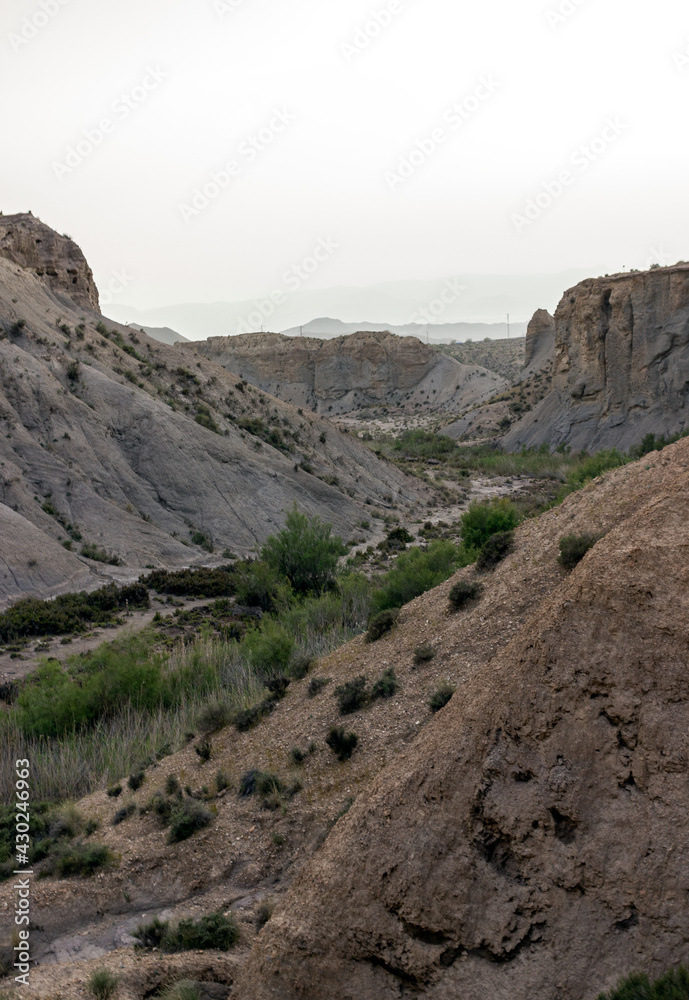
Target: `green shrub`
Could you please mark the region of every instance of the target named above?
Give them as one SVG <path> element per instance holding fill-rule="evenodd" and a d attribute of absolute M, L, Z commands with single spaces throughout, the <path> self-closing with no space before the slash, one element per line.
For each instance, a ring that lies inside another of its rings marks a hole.
<path fill-rule="evenodd" d="M 194 799 L 186 799 L 173 808 L 170 820 L 169 843 L 176 843 L 187 839 L 199 830 L 207 826 L 212 822 L 213 814 L 204 804 Z"/>
<path fill-rule="evenodd" d="M 250 608 L 259 608 L 265 612 L 272 612 L 280 602 L 288 598 L 288 589 L 284 584 L 277 572 L 265 561 L 243 562 L 238 568 L 236 574 L 236 595 L 238 604 Z"/>
<path fill-rule="evenodd" d="M 109 848 L 102 844 L 85 844 L 81 842 L 69 843 L 62 843 L 51 853 L 50 862 L 50 868 L 59 877 L 66 878 L 72 876 L 91 876 L 100 868 L 111 866 L 116 858 Z"/>
<path fill-rule="evenodd" d="M 285 672 L 288 668 L 293 653 L 295 642 L 294 637 L 280 624 L 267 618 L 260 629 L 252 629 L 246 635 L 242 645 L 250 662 L 254 668 L 267 674 L 277 671 Z"/>
<path fill-rule="evenodd" d="M 289 759 L 291 763 L 297 766 L 301 766 L 306 758 L 306 754 L 298 747 L 293 747 L 290 752 Z"/>
<path fill-rule="evenodd" d="M 346 733 L 343 727 L 333 727 L 330 731 L 326 739 L 326 743 L 331 750 L 335 753 L 340 761 L 349 759 L 358 744 L 358 738 L 356 734 L 352 732 Z"/>
<path fill-rule="evenodd" d="M 367 678 L 362 675 L 337 687 L 333 693 L 338 702 L 340 713 L 344 715 L 353 713 L 365 706 L 368 702 L 370 697 L 367 688 Z"/>
<path fill-rule="evenodd" d="M 426 550 L 416 547 L 400 554 L 393 568 L 381 577 L 372 600 L 373 611 L 377 612 L 402 606 L 448 579 L 457 569 L 470 564 L 474 557 L 448 541 L 436 540 Z"/>
<path fill-rule="evenodd" d="M 170 774 L 167 778 L 165 784 L 165 791 L 167 795 L 174 796 L 181 794 L 181 785 L 176 775 Z"/>
<path fill-rule="evenodd" d="M 371 695 L 371 700 L 386 699 L 393 697 L 395 693 L 399 690 L 400 686 L 393 668 L 388 668 L 379 680 L 374 683 Z"/>
<path fill-rule="evenodd" d="M 330 678 L 316 677 L 310 680 L 307 690 L 308 696 L 312 698 L 316 697 L 330 682 Z"/>
<path fill-rule="evenodd" d="M 432 459 L 443 460 L 457 450 L 456 442 L 448 437 L 432 433 L 424 430 L 417 429 L 405 432 L 396 440 L 393 451 L 403 453 L 406 457 L 420 459 Z"/>
<path fill-rule="evenodd" d="M 122 784 L 117 784 L 107 789 L 107 793 L 108 797 L 117 798 L 122 792 Z"/>
<path fill-rule="evenodd" d="M 431 712 L 436 713 L 446 706 L 455 692 L 456 688 L 449 684 L 445 683 L 439 687 L 431 696 L 427 702 Z"/>
<path fill-rule="evenodd" d="M 225 567 L 215 568 L 204 568 L 185 569 L 177 571 L 157 570 L 139 579 L 141 584 L 159 593 L 181 596 L 222 597 L 235 595 L 236 577 L 233 569 Z"/>
<path fill-rule="evenodd" d="M 460 532 L 463 543 L 467 550 L 479 550 L 483 547 L 490 537 L 498 533 L 510 532 L 515 528 L 518 522 L 518 514 L 514 505 L 506 497 L 488 502 L 474 501 L 461 519 L 461 527 Z"/>
<path fill-rule="evenodd" d="M 271 711 L 274 706 L 273 702 L 269 700 L 265 700 L 248 708 L 237 711 L 233 716 L 232 721 L 237 730 L 241 732 L 246 732 L 258 725 Z"/>
<path fill-rule="evenodd" d="M 237 941 L 239 937 L 239 930 L 233 917 L 227 917 L 220 913 L 214 913 L 203 917 L 196 921 L 189 919 L 181 919 L 178 924 L 169 927 L 163 938 L 162 949 L 169 952 L 177 952 L 191 950 L 207 950 L 228 951 Z"/>
<path fill-rule="evenodd" d="M 513 548 L 514 542 L 514 533 L 510 531 L 500 532 L 493 535 L 485 542 L 480 551 L 476 565 L 478 570 L 488 570 L 492 569 L 499 564 Z"/>
<path fill-rule="evenodd" d="M 462 580 L 457 582 L 451 589 L 449 593 L 449 602 L 453 610 L 459 610 L 479 595 L 481 588 L 477 583 Z"/>
<path fill-rule="evenodd" d="M 34 637 L 65 634 L 83 631 L 85 626 L 94 624 L 105 625 L 114 623 L 118 613 L 128 607 L 132 609 L 146 608 L 150 606 L 148 591 L 141 583 L 118 588 L 114 583 L 90 593 L 84 592 L 59 595 L 55 599 L 46 601 L 30 598 L 18 601 L 0 615 L 0 641 L 6 643 L 24 637 Z"/>
<path fill-rule="evenodd" d="M 209 740 L 206 739 L 195 745 L 194 750 L 202 763 L 206 763 L 210 760 L 212 753 L 212 746 Z"/>
<path fill-rule="evenodd" d="M 122 561 L 116 555 L 107 552 L 104 548 L 100 547 L 94 543 L 86 543 L 81 546 L 81 555 L 94 561 L 117 566 L 122 565 Z"/>
<path fill-rule="evenodd" d="M 559 542 L 560 553 L 558 561 L 567 571 L 573 570 L 577 564 L 581 561 L 590 548 L 598 542 L 599 536 L 588 534 L 583 534 L 579 535 L 571 535 L 562 537 Z"/>
<path fill-rule="evenodd" d="M 131 774 L 128 779 L 128 786 L 131 791 L 137 791 L 143 784 L 146 778 L 145 772 L 142 769 Z"/>
<path fill-rule="evenodd" d="M 398 624 L 400 608 L 394 608 L 379 612 L 371 618 L 365 637 L 366 642 L 371 643 L 379 640 L 390 631 Z"/>
<path fill-rule="evenodd" d="M 155 917 L 148 924 L 140 925 L 132 935 L 137 941 L 138 947 L 148 950 L 161 949 L 169 928 L 169 921 L 161 921 L 159 917 Z"/>
<path fill-rule="evenodd" d="M 87 988 L 96 1000 L 109 1000 L 114 994 L 117 989 L 119 978 L 106 969 L 101 969 L 93 972 L 87 982 Z"/>
<path fill-rule="evenodd" d="M 634 974 L 622 980 L 614 990 L 599 995 L 597 1000 L 689 1000 L 689 970 L 682 966 L 675 970 L 668 971 L 652 983 L 645 974 Z"/>
<path fill-rule="evenodd" d="M 230 783 L 229 777 L 225 771 L 221 769 L 216 772 L 215 783 L 216 791 L 219 792 L 223 791 L 229 787 Z"/>
<path fill-rule="evenodd" d="M 301 680 L 306 677 L 314 662 L 313 658 L 307 654 L 302 654 L 292 660 L 289 669 L 290 677 L 296 680 Z"/>
<path fill-rule="evenodd" d="M 434 659 L 436 655 L 436 652 L 433 646 L 429 644 L 423 644 L 414 650 L 414 661 L 417 666 L 430 661 Z"/>
<path fill-rule="evenodd" d="M 315 517 L 311 519 L 299 512 L 295 504 L 286 519 L 286 526 L 278 535 L 270 537 L 261 550 L 261 558 L 271 566 L 276 573 L 287 578 L 297 594 L 320 593 L 333 583 L 339 558 L 347 553 L 341 538 L 332 535 L 332 526 Z"/>
<path fill-rule="evenodd" d="M 118 825 L 126 820 L 136 812 L 136 806 L 133 802 L 127 804 L 117 811 L 113 819 L 113 825 Z"/>

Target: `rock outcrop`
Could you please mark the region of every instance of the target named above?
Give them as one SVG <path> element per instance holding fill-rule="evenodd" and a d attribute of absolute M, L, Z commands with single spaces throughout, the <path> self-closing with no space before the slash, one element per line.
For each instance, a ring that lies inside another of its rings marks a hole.
<path fill-rule="evenodd" d="M 516 550 L 485 584 L 487 605 L 508 580 L 532 580 L 542 559 L 555 560 L 556 536 L 567 528 L 581 530 L 581 514 L 588 510 L 591 528 L 607 522 L 609 530 L 561 585 L 533 604 L 533 614 L 496 656 L 477 668 L 405 755 L 378 775 L 369 793 L 363 793 L 296 881 L 258 939 L 236 992 L 244 1000 L 376 1000 L 420 996 L 435 1000 L 553 1000 L 590 1000 L 633 970 L 656 975 L 689 957 L 689 797 L 686 780 L 689 757 L 689 681 L 686 652 L 689 641 L 689 579 L 685 554 L 689 546 L 689 441 L 681 441 L 651 460 L 613 473 L 611 486 L 595 484 L 519 531 Z"/>
<path fill-rule="evenodd" d="M 361 332 L 329 340 L 285 336 L 278 334 L 249 334 L 232 337 L 217 337 L 191 344 L 188 348 L 216 362 L 265 391 L 297 406 L 333 416 L 351 413 L 376 404 L 402 407 L 411 411 L 417 406 L 453 412 L 481 402 L 506 386 L 507 382 L 494 373 L 477 366 L 463 365 L 429 347 L 414 337 L 400 337 L 390 333 Z"/>
<path fill-rule="evenodd" d="M 104 572 L 133 576 L 145 565 L 184 565 L 210 558 L 207 549 L 247 554 L 283 525 L 285 514 L 295 501 L 305 512 L 328 519 L 339 534 L 348 535 L 372 506 L 407 505 L 425 492 L 392 466 L 383 462 L 355 438 L 314 415 L 300 416 L 297 410 L 250 387 L 219 366 L 107 320 L 87 304 L 97 294 L 78 284 L 65 287 L 59 277 L 70 272 L 77 256 L 72 246 L 33 218 L 21 216 L 11 223 L 14 259 L 0 254 L 0 525 L 15 534 L 14 543 L 4 545 L 0 567 L 0 602 L 30 593 L 45 595 L 91 580 L 95 586 Z M 66 258 L 52 258 L 57 276 L 41 272 L 28 249 L 16 251 L 29 238 L 40 247 L 63 248 Z M 111 569 L 80 555 L 85 543 L 121 561 L 128 568 Z M 84 284 L 90 271 L 85 263 L 79 274 Z"/>
<path fill-rule="evenodd" d="M 540 371 L 548 365 L 553 359 L 555 342 L 555 320 L 546 309 L 538 309 L 528 324 L 526 336 L 524 368 L 526 372 Z"/>
<path fill-rule="evenodd" d="M 555 314 L 555 355 L 552 390 L 540 404 L 507 433 L 502 443 L 510 450 L 547 444 L 552 448 L 565 443 L 576 449 L 629 448 L 649 433 L 668 436 L 689 428 L 689 263 L 671 267 L 587 280 L 566 292 Z"/>
<path fill-rule="evenodd" d="M 29 213 L 9 216 L 0 215 L 0 256 L 35 274 L 58 298 L 63 295 L 69 296 L 76 306 L 99 312 L 99 298 L 92 272 L 79 246 L 68 236 L 60 235 Z"/>

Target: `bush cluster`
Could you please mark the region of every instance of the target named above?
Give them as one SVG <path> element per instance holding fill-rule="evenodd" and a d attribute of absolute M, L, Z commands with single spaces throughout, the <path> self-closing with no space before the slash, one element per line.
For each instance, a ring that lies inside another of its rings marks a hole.
<path fill-rule="evenodd" d="M 236 588 L 236 576 L 232 567 L 185 569 L 176 571 L 156 570 L 140 578 L 140 584 L 159 593 L 177 596 L 214 597 L 233 596 Z"/>
<path fill-rule="evenodd" d="M 463 580 L 456 583 L 451 589 L 449 593 L 449 602 L 453 610 L 459 610 L 479 595 L 481 588 L 477 583 Z"/>
<path fill-rule="evenodd" d="M 492 536 L 513 531 L 518 522 L 518 514 L 514 505 L 506 497 L 488 502 L 473 501 L 466 513 L 462 516 L 460 533 L 463 542 L 467 550 L 480 551 Z"/>
<path fill-rule="evenodd" d="M 232 915 L 228 916 L 221 913 L 214 913 L 201 917 L 197 922 L 189 918 L 180 920 L 177 924 L 155 918 L 148 924 L 140 925 L 134 934 L 140 948 L 147 950 L 158 949 L 164 952 L 171 953 L 193 950 L 209 950 L 228 951 L 239 939 L 239 929 Z"/>
<path fill-rule="evenodd" d="M 365 637 L 366 642 L 371 643 L 379 640 L 396 626 L 399 620 L 400 608 L 394 608 L 379 612 L 371 618 Z"/>
<path fill-rule="evenodd" d="M 622 980 L 614 990 L 599 995 L 598 1000 L 689 1000 L 689 970 L 681 965 L 677 970 L 671 970 L 652 982 L 646 974 L 634 974 Z"/>
<path fill-rule="evenodd" d="M 565 570 L 570 571 L 574 569 L 583 558 L 590 548 L 599 540 L 599 536 L 591 534 L 582 534 L 580 535 L 571 535 L 562 537 L 559 542 L 559 546 L 560 552 L 558 560 Z"/>
<path fill-rule="evenodd" d="M 435 714 L 447 705 L 455 692 L 456 688 L 448 683 L 444 683 L 429 697 L 428 704 L 431 711 Z"/>
<path fill-rule="evenodd" d="M 500 531 L 490 536 L 482 546 L 476 564 L 478 570 L 490 570 L 494 568 L 507 556 L 513 547 L 514 543 L 514 531 Z"/>
<path fill-rule="evenodd" d="M 331 750 L 335 753 L 340 761 L 349 760 L 358 744 L 358 736 L 353 732 L 347 733 L 343 727 L 332 727 L 326 739 L 326 743 Z"/>
<path fill-rule="evenodd" d="M 400 553 L 393 568 L 382 577 L 373 595 L 372 606 L 374 613 L 393 608 L 399 608 L 420 595 L 444 582 L 459 568 L 470 564 L 473 560 L 473 556 L 449 541 L 436 540 L 425 549 L 414 547 L 405 552 Z"/>
<path fill-rule="evenodd" d="M 83 631 L 85 626 L 111 624 L 119 613 L 128 607 L 132 609 L 148 608 L 150 604 L 147 588 L 140 583 L 121 587 L 111 584 L 90 593 L 82 592 L 61 595 L 50 601 L 29 598 L 18 601 L 0 615 L 0 641 L 10 642 L 19 638 L 58 635 Z"/>

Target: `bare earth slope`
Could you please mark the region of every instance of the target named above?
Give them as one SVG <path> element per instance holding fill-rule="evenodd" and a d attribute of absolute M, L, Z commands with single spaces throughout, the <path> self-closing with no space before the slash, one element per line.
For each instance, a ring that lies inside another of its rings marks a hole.
<path fill-rule="evenodd" d="M 393 467 L 382 462 L 351 435 L 341 434 L 332 424 L 313 415 L 301 416 L 294 408 L 245 385 L 220 366 L 107 321 L 83 300 L 79 306 L 71 299 L 71 266 L 78 258 L 77 248 L 30 216 L 22 216 L 7 230 L 8 218 L 0 219 L 7 232 L 0 246 L 0 516 L 3 525 L 13 523 L 19 533 L 3 551 L 4 564 L 0 564 L 0 602 L 29 593 L 45 594 L 72 588 L 75 581 L 96 582 L 105 566 L 77 555 L 84 543 L 98 546 L 122 561 L 131 576 L 144 565 L 187 565 L 208 555 L 191 543 L 198 531 L 221 553 L 227 546 L 239 555 L 250 551 L 284 523 L 285 514 L 295 500 L 305 512 L 327 518 L 345 537 L 374 506 L 409 505 L 422 490 Z M 45 261 L 40 247 L 57 244 L 69 269 L 58 265 L 52 249 Z M 18 249 L 28 242 L 25 267 Z M 3 255 L 6 242 L 12 246 L 11 259 Z"/>
<path fill-rule="evenodd" d="M 689 680 L 686 651 L 689 640 L 689 442 L 682 441 L 650 463 L 640 463 L 611 478 L 618 496 L 597 495 L 620 519 L 562 584 L 548 595 L 497 656 L 479 668 L 419 738 L 411 753 L 390 766 L 336 827 L 322 850 L 301 874 L 258 941 L 235 995 L 243 999 L 382 1000 L 412 997 L 514 1000 L 592 1000 L 618 977 L 638 968 L 656 974 L 689 958 L 689 800 L 686 781 L 689 756 Z M 540 553 L 530 545 L 528 526 L 509 561 L 513 583 L 521 566 L 525 578 Z M 539 521 L 563 526 L 586 498 L 586 492 Z"/>
<path fill-rule="evenodd" d="M 417 403 L 431 409 L 454 411 L 479 403 L 507 385 L 502 377 L 477 366 L 463 365 L 429 347 L 414 337 L 400 337 L 390 333 L 361 332 L 330 340 L 284 336 L 279 334 L 249 334 L 231 337 L 217 337 L 189 345 L 187 349 L 208 357 L 268 392 L 295 405 L 335 416 L 352 412 L 371 405 L 403 406 L 411 411 Z"/>
<path fill-rule="evenodd" d="M 672 267 L 587 280 L 566 292 L 555 314 L 555 358 L 552 390 L 541 403 L 506 434 L 502 444 L 510 450 L 547 444 L 552 448 L 564 443 L 576 449 L 596 450 L 613 447 L 626 450 L 648 433 L 671 435 L 689 428 L 689 264 L 679 264 Z"/>

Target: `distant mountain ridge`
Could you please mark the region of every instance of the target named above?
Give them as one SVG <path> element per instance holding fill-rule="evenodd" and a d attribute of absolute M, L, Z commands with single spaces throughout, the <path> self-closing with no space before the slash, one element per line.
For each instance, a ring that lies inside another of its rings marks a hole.
<path fill-rule="evenodd" d="M 504 339 L 510 336 L 516 339 L 525 336 L 528 323 L 520 322 L 511 323 L 509 329 L 507 323 L 435 323 L 379 324 L 368 322 L 346 323 L 337 319 L 325 317 L 315 319 L 304 325 L 281 331 L 284 336 L 293 337 L 301 335 L 323 339 L 346 336 L 360 332 L 389 332 L 401 336 L 414 336 L 423 342 L 435 344 L 472 339 Z"/>

